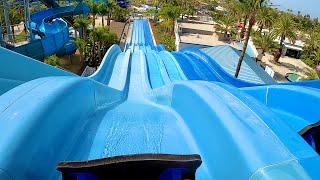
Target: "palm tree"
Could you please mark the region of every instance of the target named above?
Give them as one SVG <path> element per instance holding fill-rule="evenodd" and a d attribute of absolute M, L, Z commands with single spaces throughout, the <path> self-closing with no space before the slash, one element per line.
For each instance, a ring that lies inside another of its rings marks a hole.
<path fill-rule="evenodd" d="M 320 72 L 316 70 L 309 68 L 305 68 L 305 72 L 304 73 L 305 77 L 301 79 L 304 80 L 319 80 L 320 78 Z"/>
<path fill-rule="evenodd" d="M 311 29 L 308 34 L 308 36 L 305 40 L 305 46 L 307 46 L 314 51 L 319 48 L 320 48 L 320 33 L 315 29 Z"/>
<path fill-rule="evenodd" d="M 82 65 L 82 59 L 85 59 L 84 54 L 85 56 L 85 52 L 86 44 L 85 40 L 81 39 L 82 38 L 78 38 L 75 40 L 71 40 L 72 43 L 74 43 L 79 51 L 80 55 L 80 62 Z"/>
<path fill-rule="evenodd" d="M 294 42 L 296 38 L 296 29 L 295 31 L 296 26 L 294 22 L 288 15 L 284 14 L 277 19 L 277 20 L 272 31 L 272 32 L 276 37 L 280 37 L 279 47 L 277 51 L 275 52 L 274 56 L 274 60 L 277 64 L 282 54 L 283 48 L 283 43 L 287 37 L 291 42 Z"/>
<path fill-rule="evenodd" d="M 273 34 L 269 33 L 264 34 L 258 33 L 254 36 L 253 41 L 256 46 L 263 51 L 260 53 L 264 55 L 265 52 L 269 52 L 269 53 L 273 51 L 277 46 L 278 45 L 274 42 L 275 36 Z"/>
<path fill-rule="evenodd" d="M 23 19 L 23 15 L 21 15 L 18 11 L 11 9 L 9 11 L 9 18 L 12 34 L 13 39 L 15 42 L 15 33 L 14 29 L 15 25 L 20 24 Z"/>
<path fill-rule="evenodd" d="M 86 39 L 86 32 L 89 26 L 90 22 L 87 18 L 76 17 L 74 20 L 74 29 L 81 29 L 81 36 L 85 41 Z"/>
<path fill-rule="evenodd" d="M 239 74 L 242 62 L 246 51 L 249 39 L 251 33 L 252 27 L 254 24 L 256 19 L 256 15 L 264 4 L 266 0 L 238 0 L 242 3 L 250 10 L 249 22 L 248 29 L 246 35 L 242 52 L 240 57 L 239 60 L 235 74 L 236 79 L 237 78 Z"/>
<path fill-rule="evenodd" d="M 257 16 L 257 23 L 259 26 L 259 31 L 261 32 L 264 27 L 267 27 L 268 28 L 272 26 L 273 22 L 273 17 L 268 7 L 262 7 Z"/>
<path fill-rule="evenodd" d="M 246 28 L 248 20 L 249 17 L 251 12 L 250 11 L 250 10 L 246 5 L 245 3 L 237 3 L 236 6 L 235 12 L 236 11 L 240 12 L 238 14 L 240 19 L 239 20 L 240 23 L 242 19 L 241 20 L 242 16 L 244 18 L 243 23 L 243 25 L 240 32 L 240 37 L 241 39 L 244 38 L 244 35 Z"/>
<path fill-rule="evenodd" d="M 216 31 L 216 32 L 220 32 L 224 34 L 224 37 L 227 37 L 228 33 L 233 34 L 235 34 L 237 31 L 235 25 L 235 23 L 232 18 L 228 16 L 224 16 L 219 19 L 218 20 L 214 26 Z"/>
<path fill-rule="evenodd" d="M 87 3 L 90 9 L 90 12 L 92 16 L 92 20 L 93 18 L 92 22 L 93 30 L 95 27 L 95 23 L 96 15 L 98 14 L 100 9 L 99 10 L 99 6 L 96 2 L 95 4 L 95 0 L 91 1 L 93 2 L 89 2 Z"/>
<path fill-rule="evenodd" d="M 314 51 L 312 55 L 313 58 L 316 63 L 316 66 L 319 65 L 320 59 L 320 49 L 317 49 L 317 51 Z"/>
<path fill-rule="evenodd" d="M 107 26 L 110 26 L 111 18 L 114 8 L 117 6 L 116 2 L 113 0 L 109 0 L 106 5 L 107 7 Z"/>
<path fill-rule="evenodd" d="M 100 3 L 99 4 L 99 12 L 102 17 L 102 22 L 101 20 L 102 26 L 104 26 L 104 14 L 105 16 L 108 12 L 108 8 L 106 4 L 107 3 L 102 2 Z"/>
<path fill-rule="evenodd" d="M 181 9 L 179 7 L 171 5 L 171 4 L 168 5 L 160 9 L 159 16 L 164 19 L 170 22 L 171 24 L 171 35 L 174 34 L 174 26 L 175 22 L 180 16 Z"/>
<path fill-rule="evenodd" d="M 96 27 L 98 28 L 94 29 L 92 33 L 93 33 L 92 38 L 93 36 L 94 41 L 98 43 L 98 48 L 97 46 L 98 52 L 98 59 L 100 63 L 101 59 L 101 49 L 102 44 L 106 38 L 106 34 L 109 30 L 108 27 Z"/>

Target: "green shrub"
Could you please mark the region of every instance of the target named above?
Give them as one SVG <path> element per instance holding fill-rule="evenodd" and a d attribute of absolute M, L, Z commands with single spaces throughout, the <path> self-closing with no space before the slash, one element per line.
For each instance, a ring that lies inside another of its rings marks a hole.
<path fill-rule="evenodd" d="M 52 66 L 60 66 L 59 58 L 55 55 L 50 55 L 52 56 L 47 56 L 49 57 L 45 58 L 44 62 L 47 64 L 51 65 Z"/>

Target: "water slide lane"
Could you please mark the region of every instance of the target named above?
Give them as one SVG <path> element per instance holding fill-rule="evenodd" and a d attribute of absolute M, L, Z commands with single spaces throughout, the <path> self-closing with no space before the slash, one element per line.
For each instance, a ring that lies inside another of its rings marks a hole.
<path fill-rule="evenodd" d="M 186 76 L 188 80 L 200 80 L 202 79 L 201 75 L 197 73 L 197 72 L 194 68 L 190 61 L 192 60 L 188 60 L 189 57 L 184 54 L 180 52 L 172 52 L 172 54 L 174 57 L 176 61 L 179 65 L 183 71 Z"/>
<path fill-rule="evenodd" d="M 152 89 L 158 88 L 164 85 L 165 85 L 165 83 L 163 79 L 159 65 L 159 64 L 158 60 L 154 51 L 153 52 L 147 53 L 146 52 L 146 57 L 148 73 L 148 78 L 150 81 L 150 85 Z"/>
<path fill-rule="evenodd" d="M 179 66 L 175 63 L 174 57 L 168 52 L 167 51 L 158 52 L 161 59 L 165 66 L 166 70 L 167 73 L 171 81 L 172 82 L 182 80 L 186 80 L 186 78 Z"/>
<path fill-rule="evenodd" d="M 207 65 L 207 64 L 197 57 L 191 54 L 183 53 L 190 58 L 186 59 L 192 64 L 195 70 L 202 78 L 202 80 L 209 81 L 219 81 L 219 80 L 212 71 Z"/>

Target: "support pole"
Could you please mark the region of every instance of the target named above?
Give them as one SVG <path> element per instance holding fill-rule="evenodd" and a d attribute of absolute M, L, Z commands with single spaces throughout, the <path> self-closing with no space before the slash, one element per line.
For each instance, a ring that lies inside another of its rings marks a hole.
<path fill-rule="evenodd" d="M 2 28 L 2 19 L 0 16 L 0 46 L 4 47 L 3 35 Z"/>
<path fill-rule="evenodd" d="M 38 12 L 41 11 L 40 1 L 38 0 L 37 3 L 37 10 Z"/>
<path fill-rule="evenodd" d="M 24 0 L 24 4 L 25 16 L 26 23 L 29 33 L 29 41 L 31 41 L 35 39 L 33 32 L 32 34 L 31 21 L 30 13 L 29 4 L 29 0 Z"/>
<path fill-rule="evenodd" d="M 5 19 L 7 33 L 8 37 L 8 41 L 10 42 L 14 42 L 13 41 L 12 33 L 10 28 L 11 26 L 10 27 L 9 13 L 9 9 L 8 2 L 7 0 L 3 0 L 4 11 Z"/>

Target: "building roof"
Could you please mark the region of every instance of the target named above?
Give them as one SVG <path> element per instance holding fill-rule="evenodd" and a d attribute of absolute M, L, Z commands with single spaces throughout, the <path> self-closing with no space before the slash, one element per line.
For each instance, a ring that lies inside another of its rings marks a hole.
<path fill-rule="evenodd" d="M 212 59 L 216 61 L 225 71 L 232 75 L 234 75 L 236 70 L 237 65 L 241 52 L 238 50 L 228 45 L 220 45 L 222 46 L 217 46 L 199 49 L 209 55 Z M 239 79 L 249 82 L 253 83 L 266 84 L 275 83 L 275 80 L 272 79 L 252 58 L 246 54 L 245 55 L 239 75 Z"/>

